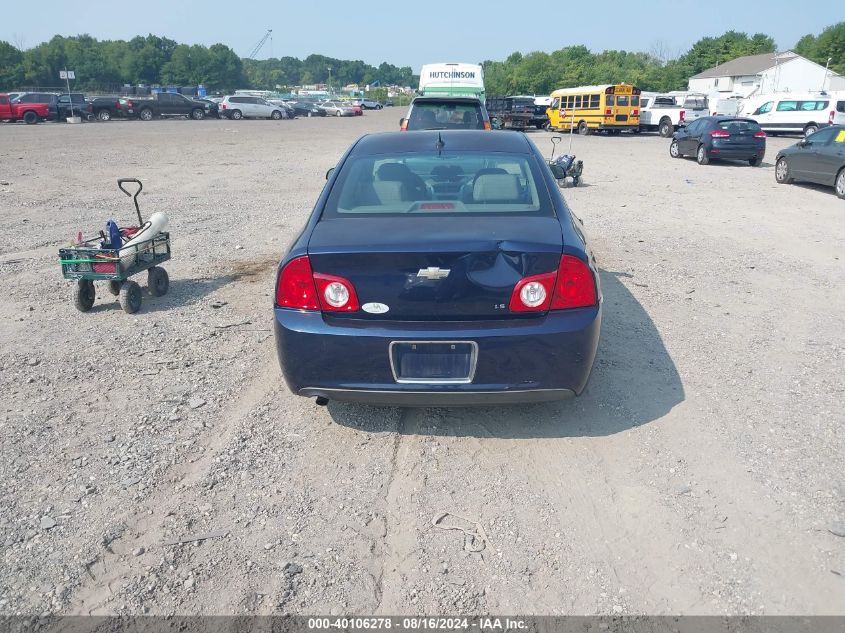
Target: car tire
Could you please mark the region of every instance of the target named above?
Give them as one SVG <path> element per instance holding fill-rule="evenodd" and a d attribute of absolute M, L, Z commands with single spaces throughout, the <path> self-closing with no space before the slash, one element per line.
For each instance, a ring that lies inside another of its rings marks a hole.
<path fill-rule="evenodd" d="M 26 124 L 30 125 L 38 123 L 39 118 L 36 112 L 32 111 L 27 111 L 24 115 L 23 119 Z"/>
<path fill-rule="evenodd" d="M 375 109 L 378 110 L 382 110 L 383 108 L 383 106 L 381 105 L 377 105 Z"/>
<path fill-rule="evenodd" d="M 337 110 L 335 115 L 338 117 L 340 117 L 342 116 L 342 112 L 339 110 Z"/>
<path fill-rule="evenodd" d="M 777 162 L 775 168 L 775 178 L 777 183 L 782 184 L 790 184 L 794 181 L 789 172 L 788 162 L 785 157 L 781 157 Z"/>
<path fill-rule="evenodd" d="M 115 296 L 119 296 L 120 291 L 122 284 L 122 282 L 118 280 L 109 280 L 108 283 L 108 289 L 111 295 Z"/>
<path fill-rule="evenodd" d="M 577 128 L 578 134 L 585 136 L 590 135 L 590 129 L 585 121 L 580 121 Z"/>
<path fill-rule="evenodd" d="M 699 145 L 696 156 L 698 164 L 703 165 L 708 165 L 710 162 L 710 158 L 707 153 L 707 151 L 703 144 Z"/>
<path fill-rule="evenodd" d="M 839 171 L 834 182 L 834 188 L 837 196 L 841 199 L 845 199 L 845 167 Z"/>
<path fill-rule="evenodd" d="M 139 111 L 139 119 L 143 121 L 148 121 L 152 120 L 153 116 L 152 110 L 148 108 L 145 108 Z"/>
<path fill-rule="evenodd" d="M 198 108 L 196 108 L 191 111 L 191 113 L 190 117 L 194 120 L 203 120 L 205 117 L 205 113 L 202 109 Z"/>
<path fill-rule="evenodd" d="M 73 292 L 73 299 L 75 307 L 81 312 L 86 312 L 90 311 L 94 304 L 96 296 L 93 281 L 85 279 L 81 279 L 74 285 Z"/>
<path fill-rule="evenodd" d="M 682 154 L 680 153 L 679 144 L 677 139 L 673 139 L 670 145 L 669 152 L 671 157 L 676 158 L 682 158 Z"/>
<path fill-rule="evenodd" d="M 96 116 L 98 120 L 103 122 L 111 120 L 111 112 L 107 109 L 102 109 L 98 111 Z"/>
<path fill-rule="evenodd" d="M 169 291 L 169 276 L 165 269 L 155 266 L 148 269 L 147 284 L 150 295 L 157 297 L 164 296 Z"/>
<path fill-rule="evenodd" d="M 314 115 L 313 114 L 310 110 L 307 114 L 307 117 L 310 118 Z"/>
<path fill-rule="evenodd" d="M 244 117 L 243 116 L 241 111 L 236 109 L 237 110 L 232 110 L 229 115 L 230 119 L 235 120 L 240 120 Z"/>
<path fill-rule="evenodd" d="M 674 132 L 674 126 L 670 119 L 665 118 L 660 121 L 658 129 L 659 136 L 666 138 L 670 137 Z"/>
<path fill-rule="evenodd" d="M 276 110 L 272 111 L 270 119 L 274 120 L 281 120 L 282 118 L 282 114 L 279 110 Z"/>
<path fill-rule="evenodd" d="M 762 156 L 758 156 L 748 160 L 750 166 L 754 167 L 758 167 L 762 165 L 763 161 L 763 157 Z"/>
<path fill-rule="evenodd" d="M 813 134 L 817 131 L 818 131 L 818 127 L 816 124 L 812 123 L 807 125 L 804 129 L 803 133 L 805 138 Z"/>
<path fill-rule="evenodd" d="M 136 282 L 129 280 L 122 285 L 119 296 L 119 302 L 123 310 L 128 314 L 133 314 L 138 312 L 141 306 L 142 300 L 141 288 Z"/>

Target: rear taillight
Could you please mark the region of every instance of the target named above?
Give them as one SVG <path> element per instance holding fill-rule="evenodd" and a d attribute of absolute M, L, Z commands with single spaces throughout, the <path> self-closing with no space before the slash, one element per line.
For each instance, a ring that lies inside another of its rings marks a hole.
<path fill-rule="evenodd" d="M 340 277 L 328 275 L 316 272 L 313 276 L 317 289 L 318 298 L 324 311 L 335 311 L 346 312 L 357 311 L 359 307 L 357 295 L 353 286 L 347 279 Z"/>
<path fill-rule="evenodd" d="M 276 297 L 276 303 L 279 307 L 315 311 L 320 309 L 320 305 L 309 259 L 307 256 L 301 256 L 290 261 L 279 274 L 277 282 Z"/>
<path fill-rule="evenodd" d="M 558 275 L 554 272 L 531 276 L 521 279 L 514 287 L 509 305 L 511 312 L 540 312 L 548 310 L 554 291 L 555 280 Z"/>
<path fill-rule="evenodd" d="M 716 138 L 723 138 L 730 137 L 730 134 L 726 131 L 718 129 L 717 130 L 713 130 L 710 132 L 710 136 Z"/>
<path fill-rule="evenodd" d="M 226 110 L 227 108 L 227 104 L 225 102 L 220 104 L 220 109 Z"/>
<path fill-rule="evenodd" d="M 350 312 L 359 310 L 359 302 L 353 285 L 345 278 L 313 272 L 308 256 L 301 256 L 292 260 L 283 268 L 278 277 L 276 293 L 276 303 L 279 307 L 312 311 Z"/>
<path fill-rule="evenodd" d="M 831 110 L 829 116 L 828 123 L 829 125 L 833 125 L 834 123 L 835 111 L 833 110 Z"/>
<path fill-rule="evenodd" d="M 756 132 L 754 135 L 755 138 L 765 138 L 766 136 L 766 134 L 763 130 Z"/>
<path fill-rule="evenodd" d="M 639 116 L 639 110 L 637 109 L 633 109 L 631 114 L 633 115 L 631 116 Z"/>
<path fill-rule="evenodd" d="M 131 109 L 132 107 L 133 109 L 133 102 L 132 100 L 128 100 L 127 103 L 127 107 Z"/>
<path fill-rule="evenodd" d="M 681 109 L 679 119 L 680 122 L 684 122 L 685 120 L 685 111 Z"/>
<path fill-rule="evenodd" d="M 610 108 L 606 108 L 605 112 L 605 116 L 611 116 L 612 114 L 612 109 Z"/>
<path fill-rule="evenodd" d="M 593 274 L 588 265 L 578 258 L 570 255 L 562 255 L 557 272 L 545 273 L 524 278 L 515 285 L 509 304 L 511 312 L 543 312 L 549 310 L 560 310 L 592 306 L 597 303 L 596 289 Z"/>
<path fill-rule="evenodd" d="M 592 306 L 597 303 L 596 287 L 592 272 L 588 265 L 578 258 L 570 255 L 565 255 L 561 258 L 557 276 L 554 294 L 551 305 L 552 310 L 568 309 Z"/>

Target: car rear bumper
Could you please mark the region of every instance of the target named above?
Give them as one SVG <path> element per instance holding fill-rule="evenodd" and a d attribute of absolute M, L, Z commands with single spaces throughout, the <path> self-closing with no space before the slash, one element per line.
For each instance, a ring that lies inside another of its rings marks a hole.
<path fill-rule="evenodd" d="M 445 322 L 397 322 L 324 317 L 323 314 L 275 308 L 274 328 L 278 357 L 286 383 L 294 394 L 310 397 L 320 396 L 332 400 L 400 406 L 451 406 L 540 402 L 564 399 L 580 393 L 587 383 L 598 345 L 602 308 L 596 307 L 549 313 L 542 317 L 501 321 Z M 398 383 L 394 377 L 389 348 L 394 341 L 470 341 L 477 344 L 477 361 L 471 383 Z"/>
<path fill-rule="evenodd" d="M 752 145 L 747 145 L 736 146 L 724 145 L 715 145 L 709 149 L 709 155 L 713 158 L 735 159 L 737 160 L 750 159 L 765 155 L 765 145 Z"/>

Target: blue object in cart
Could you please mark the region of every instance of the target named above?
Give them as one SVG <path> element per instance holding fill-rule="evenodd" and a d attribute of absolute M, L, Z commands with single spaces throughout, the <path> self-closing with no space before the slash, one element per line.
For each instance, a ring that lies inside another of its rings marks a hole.
<path fill-rule="evenodd" d="M 122 246 L 122 241 L 119 228 L 113 220 L 109 220 L 106 224 L 106 232 L 108 236 L 108 243 L 104 245 L 104 248 L 117 249 Z"/>

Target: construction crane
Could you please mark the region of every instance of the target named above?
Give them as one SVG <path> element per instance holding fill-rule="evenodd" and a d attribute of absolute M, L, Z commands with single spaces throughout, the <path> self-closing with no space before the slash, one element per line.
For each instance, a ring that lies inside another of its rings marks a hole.
<path fill-rule="evenodd" d="M 272 29 L 268 29 L 267 31 L 259 41 L 254 48 L 251 53 L 248 57 L 248 59 L 255 59 L 255 58 L 268 39 L 271 38 L 272 33 Z"/>

